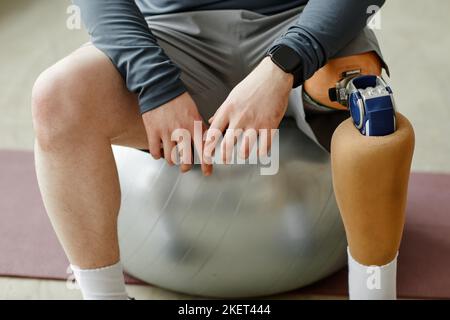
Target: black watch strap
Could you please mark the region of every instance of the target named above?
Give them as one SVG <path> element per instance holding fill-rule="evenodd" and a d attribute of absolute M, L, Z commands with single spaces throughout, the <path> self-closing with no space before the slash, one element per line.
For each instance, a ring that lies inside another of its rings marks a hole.
<path fill-rule="evenodd" d="M 301 57 L 291 48 L 287 46 L 283 45 L 278 45 L 273 47 L 267 52 L 267 56 L 270 56 L 272 61 L 279 67 L 284 71 L 293 75 L 294 79 L 293 84 L 293 88 L 300 86 L 303 82 L 303 65 Z"/>

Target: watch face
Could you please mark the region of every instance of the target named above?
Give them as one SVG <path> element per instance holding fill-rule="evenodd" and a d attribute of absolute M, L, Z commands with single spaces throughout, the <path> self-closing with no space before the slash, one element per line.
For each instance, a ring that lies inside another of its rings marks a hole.
<path fill-rule="evenodd" d="M 298 67 L 300 63 L 300 59 L 298 55 L 294 50 L 289 47 L 283 45 L 278 47 L 275 51 L 272 56 L 273 58 L 277 63 L 279 65 L 287 72 L 291 72 L 295 71 Z"/>

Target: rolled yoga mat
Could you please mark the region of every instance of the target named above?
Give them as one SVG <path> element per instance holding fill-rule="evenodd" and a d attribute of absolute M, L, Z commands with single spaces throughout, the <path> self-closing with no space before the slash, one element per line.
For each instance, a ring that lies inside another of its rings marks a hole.
<path fill-rule="evenodd" d="M 5 150 L 0 153 L 0 276 L 5 276 L 46 279 L 67 279 L 68 263 L 52 229 L 45 212 L 37 185 L 32 151 L 9 151 Z M 407 213 L 407 221 L 400 251 L 398 270 L 398 295 L 402 298 L 450 298 L 450 174 L 413 173 L 410 180 Z M 346 270 L 344 269 L 331 276 L 312 285 L 295 291 L 299 295 L 314 295 L 343 296 L 347 295 L 347 283 Z M 128 283 L 139 283 L 138 281 L 128 277 Z"/>

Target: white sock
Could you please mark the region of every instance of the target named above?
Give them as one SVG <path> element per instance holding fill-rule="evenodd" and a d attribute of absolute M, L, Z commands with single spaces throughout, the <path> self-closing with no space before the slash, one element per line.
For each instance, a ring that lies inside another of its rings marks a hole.
<path fill-rule="evenodd" d="M 359 263 L 352 257 L 349 249 L 347 248 L 348 255 L 349 281 L 349 300 L 396 300 L 396 293 L 397 255 L 391 262 L 383 266 L 366 266 Z"/>
<path fill-rule="evenodd" d="M 128 295 L 126 291 L 122 265 L 119 261 L 117 264 L 96 269 L 80 269 L 79 267 L 71 265 L 71 269 L 73 270 L 75 278 L 79 286 L 85 300 L 128 300 Z"/>

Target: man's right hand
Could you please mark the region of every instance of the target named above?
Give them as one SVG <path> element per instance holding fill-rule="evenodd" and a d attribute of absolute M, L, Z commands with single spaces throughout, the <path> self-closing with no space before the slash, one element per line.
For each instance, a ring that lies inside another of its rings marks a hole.
<path fill-rule="evenodd" d="M 194 139 L 194 122 L 199 120 L 202 124 L 202 137 L 206 127 L 195 103 L 189 93 L 186 92 L 174 99 L 157 108 L 147 112 L 142 115 L 143 120 L 147 135 L 150 154 L 156 159 L 165 158 L 167 162 L 171 165 L 175 164 L 172 155 L 173 148 L 177 145 L 179 150 L 196 150 L 201 160 L 202 171 L 204 175 L 210 175 L 212 171 L 212 166 L 204 163 L 202 151 L 203 145 L 203 139 Z M 180 155 L 180 170 L 185 173 L 191 169 L 194 160 L 194 156 L 191 151 L 189 155 Z M 172 133 L 178 129 L 187 129 L 190 133 L 191 141 L 172 141 Z"/>

